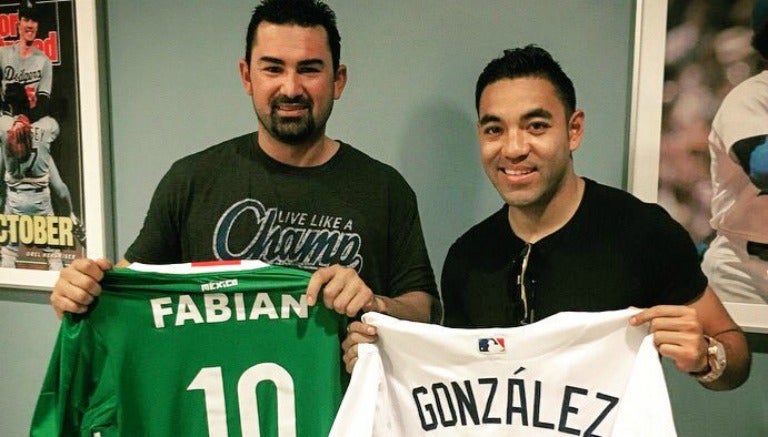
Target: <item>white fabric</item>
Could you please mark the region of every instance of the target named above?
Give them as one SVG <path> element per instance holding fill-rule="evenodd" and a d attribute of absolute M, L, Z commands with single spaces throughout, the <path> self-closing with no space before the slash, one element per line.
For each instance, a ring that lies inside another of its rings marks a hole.
<path fill-rule="evenodd" d="M 709 141 L 711 159 L 711 175 L 713 187 L 712 212 L 711 226 L 719 233 L 736 236 L 745 240 L 768 243 L 768 195 L 759 196 L 759 191 L 732 153 L 732 148 L 735 143 L 743 139 L 768 134 L 768 70 L 744 81 L 731 91 L 723 101 L 713 121 Z"/>
<path fill-rule="evenodd" d="M 226 271 L 233 271 L 250 270 L 269 266 L 269 264 L 256 260 L 222 260 L 217 261 L 190 263 L 169 264 L 157 265 L 134 262 L 129 265 L 130 269 L 145 272 L 181 274 L 198 273 L 208 273 Z"/>
<path fill-rule="evenodd" d="M 720 234 L 711 242 L 702 262 L 702 270 L 709 280 L 709 284 L 721 300 L 727 302 L 758 304 L 768 304 L 768 262 L 749 254 L 746 249 L 747 241 L 734 236 L 728 236 Z"/>
<path fill-rule="evenodd" d="M 646 327 L 631 327 L 627 322 L 636 309 L 599 313 L 561 313 L 527 326 L 514 328 L 460 329 L 403 321 L 375 313 L 364 314 L 363 321 L 377 327 L 379 339 L 376 344 L 361 344 L 358 348 L 358 361 L 330 435 L 335 437 L 440 435 L 445 436 L 559 436 L 571 434 L 585 436 L 676 436 L 674 422 L 659 358 Z M 471 407 L 459 407 L 457 387 L 474 402 L 477 424 Z M 489 408 L 487 400 L 495 383 L 495 390 Z M 608 399 L 617 399 L 612 409 Z M 489 345 L 483 353 L 478 345 Z M 439 394 L 439 408 L 435 400 L 435 393 Z"/>
<path fill-rule="evenodd" d="M 733 154 L 732 148 L 739 140 L 768 134 L 768 72 L 763 72 L 742 82 L 727 95 L 714 118 L 709 139 L 713 196 L 711 204 L 712 216 L 710 224 L 717 233 L 716 238 L 705 253 L 702 266 L 712 288 L 722 300 L 730 302 L 753 303 L 768 303 L 768 262 L 747 253 L 746 248 L 747 241 L 768 243 L 768 195 L 759 195 L 759 191 Z"/>

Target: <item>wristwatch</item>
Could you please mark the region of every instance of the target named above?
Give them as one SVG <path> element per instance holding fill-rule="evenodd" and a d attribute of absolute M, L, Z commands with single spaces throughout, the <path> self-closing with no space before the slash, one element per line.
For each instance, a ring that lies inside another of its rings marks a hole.
<path fill-rule="evenodd" d="M 690 374 L 695 377 L 701 382 L 707 383 L 717 380 L 723 373 L 727 364 L 725 349 L 722 343 L 714 338 L 706 335 L 704 337 L 708 344 L 707 351 L 707 368 L 699 372 L 694 372 Z"/>

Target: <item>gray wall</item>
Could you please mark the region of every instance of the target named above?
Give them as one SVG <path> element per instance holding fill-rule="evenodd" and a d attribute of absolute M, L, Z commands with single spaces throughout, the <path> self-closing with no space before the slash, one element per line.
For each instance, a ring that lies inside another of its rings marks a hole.
<path fill-rule="evenodd" d="M 448 246 L 461 232 L 500 206 L 500 200 L 480 169 L 474 130 L 474 82 L 485 63 L 506 48 L 534 42 L 550 50 L 576 82 L 578 104 L 587 114 L 586 134 L 581 150 L 576 153 L 577 172 L 619 188 L 624 185 L 634 2 L 629 0 L 375 0 L 328 0 L 338 16 L 342 40 L 342 61 L 348 65 L 350 79 L 344 95 L 336 105 L 327 134 L 344 140 L 400 170 L 419 196 L 422 221 L 435 271 L 439 274 Z M 237 78 L 237 60 L 244 52 L 244 31 L 255 0 L 164 0 L 106 0 L 114 190 L 115 257 L 119 258 L 139 231 L 153 188 L 174 160 L 219 141 L 256 129 L 255 116 Z M 23 435 L 26 431 L 58 325 L 42 293 L 0 293 L 0 435 Z M 744 388 L 725 394 L 707 392 L 666 364 L 671 394 L 681 437 L 717 435 L 727 432 L 738 436 L 768 435 L 768 400 L 764 388 L 768 382 L 768 355 L 756 353 L 753 377 Z"/>

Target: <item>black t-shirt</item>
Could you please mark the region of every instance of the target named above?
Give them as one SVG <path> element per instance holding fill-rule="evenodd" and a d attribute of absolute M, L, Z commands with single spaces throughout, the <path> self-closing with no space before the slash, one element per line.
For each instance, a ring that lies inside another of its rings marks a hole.
<path fill-rule="evenodd" d="M 706 288 L 707 282 L 700 269 L 695 247 L 685 230 L 658 205 L 644 203 L 625 192 L 587 180 L 584 196 L 574 216 L 563 228 L 531 245 L 524 277 L 527 295 L 537 320 L 562 311 L 602 311 L 622 309 L 630 306 L 647 307 L 659 304 L 685 304 L 697 299 Z M 444 265 L 441 284 L 446 326 L 467 328 L 520 325 L 524 311 L 519 289 L 515 283 L 526 244 L 514 234 L 508 221 L 508 210 L 506 204 L 502 209 L 466 232 L 451 246 Z"/>
<path fill-rule="evenodd" d="M 437 295 L 436 285 L 423 238 L 415 195 L 407 183 L 397 171 L 344 143 L 329 161 L 320 166 L 305 168 L 288 166 L 272 159 L 257 145 L 256 134 L 252 133 L 225 142 L 184 158 L 173 164 L 156 189 L 141 232 L 124 256 L 128 261 L 155 264 L 175 263 L 219 259 L 256 259 L 269 263 L 310 269 L 339 263 L 356 269 L 367 285 L 377 294 L 395 296 L 407 291 L 420 290 Z"/>

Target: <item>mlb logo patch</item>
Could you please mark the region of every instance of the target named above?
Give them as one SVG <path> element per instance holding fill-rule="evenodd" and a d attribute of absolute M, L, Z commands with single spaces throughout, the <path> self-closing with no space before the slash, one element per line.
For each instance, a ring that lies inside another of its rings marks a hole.
<path fill-rule="evenodd" d="M 478 339 L 478 348 L 481 353 L 488 354 L 500 354 L 505 352 L 505 345 L 503 337 L 497 337 L 493 338 L 482 338 Z"/>

